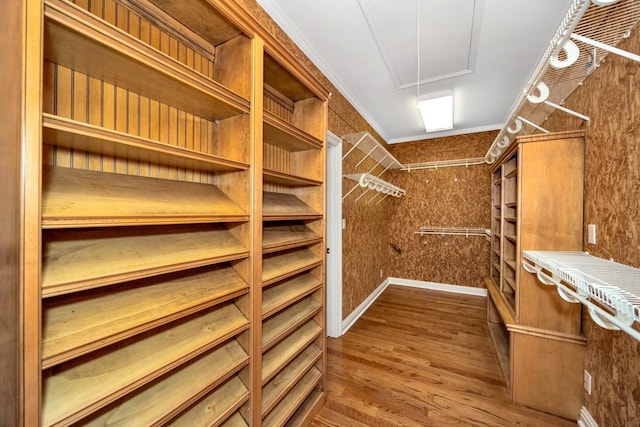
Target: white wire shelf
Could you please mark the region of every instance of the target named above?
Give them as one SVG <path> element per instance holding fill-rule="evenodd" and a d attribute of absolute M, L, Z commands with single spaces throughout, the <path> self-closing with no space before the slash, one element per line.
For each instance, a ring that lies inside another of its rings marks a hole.
<path fill-rule="evenodd" d="M 429 235 L 442 235 L 467 236 L 465 237 L 474 236 L 481 236 L 490 239 L 491 231 L 490 229 L 480 228 L 467 228 L 445 227 L 440 227 L 422 226 L 419 231 L 414 232 L 414 234 L 418 234 L 422 236 Z"/>
<path fill-rule="evenodd" d="M 634 323 L 640 323 L 640 269 L 589 255 L 584 252 L 563 252 L 523 251 L 523 269 L 536 275 L 544 285 L 555 285 L 560 296 L 568 302 L 584 304 L 593 320 L 601 327 L 613 330 L 622 330 L 640 342 L 640 332 L 633 327 Z"/>
<path fill-rule="evenodd" d="M 383 179 L 367 173 L 353 173 L 355 174 L 343 175 L 343 177 L 357 182 L 342 198 L 342 200 L 346 199 L 356 188 L 363 187 L 367 189 L 355 199 L 359 200 L 372 189 L 376 194 L 366 202 L 370 203 L 380 195 L 384 196 L 377 202 L 380 203 L 389 196 L 398 197 L 406 196 L 407 192 L 401 188 L 389 183 Z"/>
<path fill-rule="evenodd" d="M 486 154 L 487 163 L 493 163 L 505 148 L 510 145 L 517 135 L 527 135 L 537 131 L 550 132 L 541 126 L 556 109 L 589 122 L 589 117 L 563 106 L 567 98 L 598 68 L 609 53 L 623 56 L 632 61 L 640 61 L 639 55 L 615 48 L 623 39 L 627 37 L 640 20 L 640 1 L 630 0 L 608 1 L 598 5 L 593 0 L 574 0 L 542 57 L 515 101 L 505 123 Z"/>
<path fill-rule="evenodd" d="M 418 163 L 414 163 L 406 164 L 402 165 L 401 170 L 411 172 L 412 170 L 429 169 L 436 169 L 448 167 L 469 166 L 473 165 L 486 164 L 486 157 L 480 157 L 478 158 L 472 158 L 449 160 Z"/>
<path fill-rule="evenodd" d="M 343 136 L 343 137 L 348 143 L 352 145 L 351 149 L 343 156 L 343 160 L 348 156 L 356 149 L 360 151 L 365 155 L 356 166 L 357 167 L 367 158 L 373 159 L 377 164 L 368 172 L 371 173 L 374 168 L 380 165 L 384 168 L 383 172 L 390 169 L 400 169 L 403 165 L 368 132 L 359 132 Z"/>

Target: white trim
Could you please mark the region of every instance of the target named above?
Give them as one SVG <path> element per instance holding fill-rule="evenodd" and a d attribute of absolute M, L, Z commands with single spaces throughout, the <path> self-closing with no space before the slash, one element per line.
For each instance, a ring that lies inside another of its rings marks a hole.
<path fill-rule="evenodd" d="M 338 337 L 342 335 L 342 225 L 342 139 L 331 132 L 327 132 L 327 146 L 326 191 L 327 209 L 326 218 L 327 246 L 330 250 L 327 255 L 326 276 L 326 327 L 327 335 L 331 337 Z"/>
<path fill-rule="evenodd" d="M 343 320 L 342 325 L 342 334 L 346 333 L 350 328 L 365 312 L 388 286 L 389 284 L 389 279 L 386 279 L 350 314 Z"/>
<path fill-rule="evenodd" d="M 424 289 L 434 290 L 455 293 L 469 295 L 487 297 L 487 290 L 483 288 L 476 288 L 472 287 L 455 285 L 438 283 L 415 280 L 390 277 L 386 280 L 392 285 L 397 285 L 413 287 Z"/>
<path fill-rule="evenodd" d="M 577 423 L 579 427 L 598 427 L 598 425 L 592 416 L 589 412 L 586 407 L 583 406 L 580 411 L 580 417 Z"/>

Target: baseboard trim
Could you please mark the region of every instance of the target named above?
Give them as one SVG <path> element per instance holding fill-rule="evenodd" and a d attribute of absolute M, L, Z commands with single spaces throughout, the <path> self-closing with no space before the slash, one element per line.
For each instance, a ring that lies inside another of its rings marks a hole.
<path fill-rule="evenodd" d="M 580 417 L 577 423 L 579 427 L 598 427 L 598 425 L 592 416 L 589 412 L 586 407 L 583 406 L 580 411 Z"/>
<path fill-rule="evenodd" d="M 387 278 L 351 313 L 343 320 L 342 325 L 342 334 L 346 333 L 350 328 L 364 313 L 379 296 L 389 285 L 389 279 Z"/>
<path fill-rule="evenodd" d="M 424 289 L 435 290 L 454 293 L 477 296 L 487 297 L 487 290 L 483 288 L 476 288 L 472 287 L 455 285 L 438 283 L 390 277 L 386 280 L 392 285 L 397 285 L 413 287 Z"/>
<path fill-rule="evenodd" d="M 471 287 L 437 283 L 391 277 L 388 277 L 352 312 L 342 321 L 342 334 L 346 333 L 374 302 L 387 287 L 391 285 L 407 286 L 412 287 L 469 295 L 487 297 L 487 290 L 482 288 L 475 288 Z"/>

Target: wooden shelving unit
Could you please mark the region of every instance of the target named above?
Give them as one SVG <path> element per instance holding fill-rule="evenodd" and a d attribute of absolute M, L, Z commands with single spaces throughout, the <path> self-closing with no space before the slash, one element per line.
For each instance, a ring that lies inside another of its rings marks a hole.
<path fill-rule="evenodd" d="M 584 133 L 577 131 L 519 137 L 495 163 L 492 170 L 493 208 L 491 272 L 486 281 L 488 292 L 488 319 L 491 335 L 509 390 L 510 398 L 515 402 L 567 418 L 577 419 L 582 402 L 582 370 L 569 367 L 583 365 L 575 362 L 584 357 L 584 340 L 580 335 L 580 309 L 561 300 L 555 292 L 537 282 L 533 276 L 522 272 L 522 250 L 580 250 L 582 246 L 582 234 Z"/>

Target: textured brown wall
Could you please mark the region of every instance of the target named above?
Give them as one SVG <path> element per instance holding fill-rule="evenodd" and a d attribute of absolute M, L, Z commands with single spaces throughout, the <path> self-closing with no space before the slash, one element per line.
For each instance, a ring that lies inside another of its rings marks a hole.
<path fill-rule="evenodd" d="M 356 192 L 344 201 L 343 216 L 346 220 L 347 227 L 343 232 L 343 318 L 348 316 L 381 282 L 379 270 L 383 269 L 384 279 L 388 276 L 388 263 L 386 235 L 385 231 L 388 217 L 388 206 L 393 201 L 387 200 L 379 205 L 374 203 L 366 204 L 366 198 L 361 199 L 358 203 L 354 202 L 358 192 Z M 287 48 L 332 94 L 329 101 L 328 128 L 331 132 L 340 137 L 357 132 L 368 131 L 380 141 L 382 140 L 364 119 L 262 9 L 254 0 L 236 0 L 240 5 L 252 15 L 273 35 L 284 44 Z M 357 156 L 356 152 L 345 161 L 344 173 L 353 173 L 353 161 Z M 345 180 L 343 184 L 346 188 L 350 188 L 350 184 Z M 349 146 L 345 143 L 344 151 Z"/>
<path fill-rule="evenodd" d="M 584 250 L 594 255 L 640 268 L 640 66 L 635 62 L 610 54 L 603 65 L 567 100 L 566 106 L 591 117 L 591 124 L 586 127 L 585 182 Z M 586 368 L 593 376 L 593 393 L 585 396 L 586 405 L 600 427 L 640 426 L 640 344 L 624 333 L 607 331 L 596 325 L 583 309 L 584 333 L 587 338 Z M 554 131 L 574 129 L 584 126 L 582 122 L 562 112 L 555 112 L 544 126 Z M 629 39 L 618 47 L 635 53 L 640 52 L 640 32 L 636 29 Z M 597 224 L 597 245 L 588 244 L 586 238 L 586 224 Z"/>
<path fill-rule="evenodd" d="M 394 171 L 392 180 L 398 186 L 407 190 L 407 195 L 391 205 L 391 216 L 388 229 L 389 243 L 400 249 L 400 254 L 388 244 L 387 253 L 390 259 L 390 276 L 402 278 L 474 287 L 484 287 L 483 279 L 489 275 L 490 253 L 490 242 L 483 237 L 439 236 L 420 236 L 413 233 L 422 226 L 490 228 L 490 180 L 489 165 L 476 165 L 412 171 Z M 401 163 L 417 163 L 433 161 L 483 157 L 496 136 L 496 131 L 479 133 L 392 145 L 391 151 Z"/>

